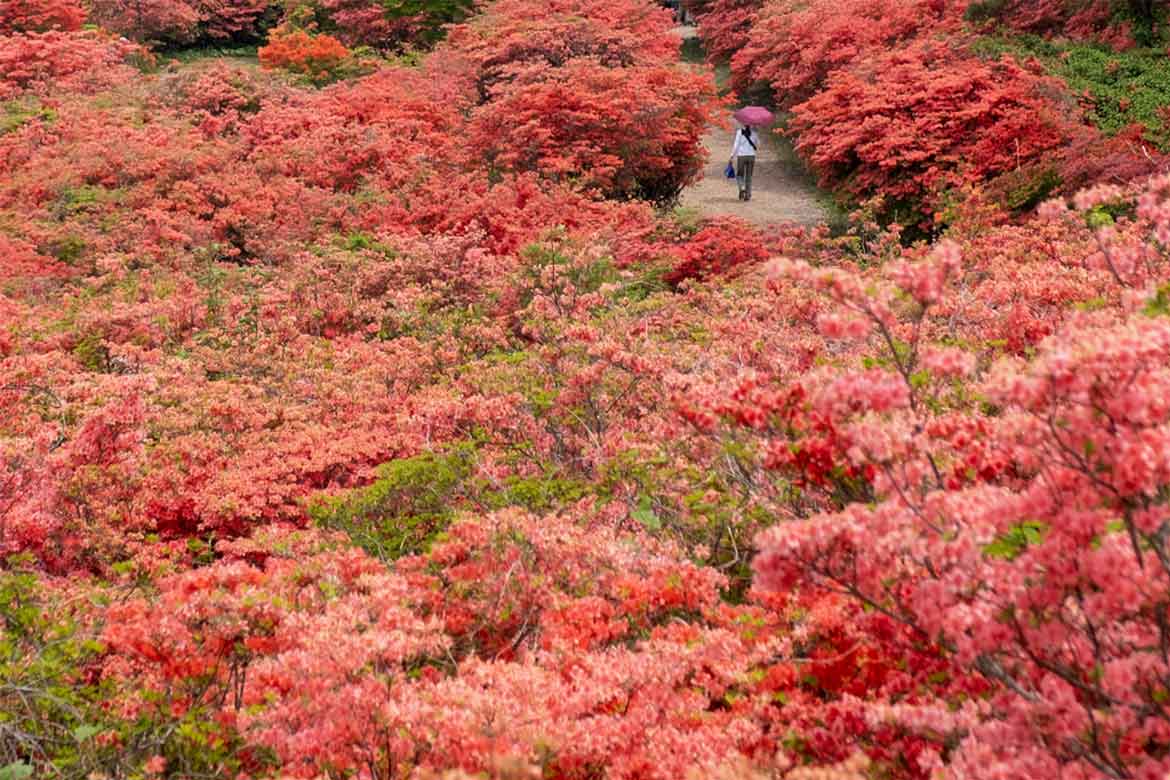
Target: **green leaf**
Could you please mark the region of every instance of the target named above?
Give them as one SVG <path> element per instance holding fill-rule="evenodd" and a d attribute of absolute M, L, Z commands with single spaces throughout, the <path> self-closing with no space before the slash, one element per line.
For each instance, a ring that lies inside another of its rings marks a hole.
<path fill-rule="evenodd" d="M 983 548 L 983 553 L 990 557 L 1012 560 L 1020 555 L 1027 547 L 1040 543 L 1043 539 L 1048 527 L 1043 523 L 1028 521 L 1012 527 L 1002 534 L 994 541 Z"/>
<path fill-rule="evenodd" d="M 1157 289 L 1155 296 L 1147 302 L 1144 312 L 1146 316 L 1152 317 L 1165 316 L 1170 315 L 1170 285 L 1165 285 Z"/>
<path fill-rule="evenodd" d="M 33 767 L 27 764 L 20 762 L 15 762 L 0 768 L 0 780 L 25 780 L 33 776 Z"/>
<path fill-rule="evenodd" d="M 633 518 L 649 530 L 660 530 L 662 526 L 660 518 L 653 512 L 651 500 L 647 497 L 642 497 L 639 507 L 630 514 Z"/>
<path fill-rule="evenodd" d="M 101 731 L 100 727 L 89 724 L 83 724 L 74 729 L 73 734 L 74 740 L 80 743 L 87 741 Z"/>

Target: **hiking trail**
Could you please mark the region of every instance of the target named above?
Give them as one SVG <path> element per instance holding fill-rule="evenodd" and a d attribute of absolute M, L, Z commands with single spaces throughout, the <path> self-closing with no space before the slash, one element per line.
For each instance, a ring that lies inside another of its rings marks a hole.
<path fill-rule="evenodd" d="M 754 175 L 752 198 L 750 202 L 739 202 L 736 182 L 725 178 L 724 173 L 732 143 L 734 122 L 729 114 L 724 126 L 712 125 L 702 140 L 710 156 L 701 178 L 683 191 L 679 206 L 696 209 L 702 216 L 737 216 L 758 225 L 792 223 L 811 226 L 826 221 L 828 215 L 820 199 L 821 193 L 811 182 L 789 149 L 784 148 L 782 140 L 769 130 L 761 133 Z M 677 32 L 684 41 L 697 35 L 696 28 L 688 26 L 677 28 Z"/>

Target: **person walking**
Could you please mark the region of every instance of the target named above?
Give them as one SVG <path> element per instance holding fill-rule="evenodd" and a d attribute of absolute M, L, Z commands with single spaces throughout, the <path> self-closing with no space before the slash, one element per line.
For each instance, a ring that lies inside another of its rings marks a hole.
<path fill-rule="evenodd" d="M 748 125 L 737 124 L 737 128 L 729 162 L 734 163 L 740 201 L 751 201 L 752 182 L 759 135 Z"/>

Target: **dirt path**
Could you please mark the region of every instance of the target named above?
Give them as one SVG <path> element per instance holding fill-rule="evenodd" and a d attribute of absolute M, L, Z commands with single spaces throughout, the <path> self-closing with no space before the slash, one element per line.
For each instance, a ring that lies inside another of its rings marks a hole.
<path fill-rule="evenodd" d="M 729 115 L 726 128 L 712 126 L 703 140 L 709 154 L 709 160 L 701 180 L 684 190 L 680 205 L 698 210 L 703 216 L 733 215 L 758 224 L 794 223 L 812 226 L 825 221 L 828 215 L 818 199 L 819 192 L 808 179 L 789 149 L 785 148 L 782 141 L 769 132 L 762 133 L 754 175 L 752 201 L 739 202 L 736 183 L 723 177 L 733 137 L 732 121 Z M 694 27 L 678 27 L 675 31 L 684 41 L 698 34 Z"/>
<path fill-rule="evenodd" d="M 817 198 L 818 192 L 791 161 L 780 156 L 777 140 L 768 133 L 763 134 L 754 173 L 752 201 L 740 203 L 735 181 L 726 179 L 724 175 L 732 140 L 732 130 L 715 127 L 709 130 L 704 140 L 710 157 L 702 179 L 683 191 L 681 206 L 696 209 L 705 216 L 728 215 L 737 216 L 757 224 L 782 223 L 817 224 L 825 221 L 826 213 Z"/>

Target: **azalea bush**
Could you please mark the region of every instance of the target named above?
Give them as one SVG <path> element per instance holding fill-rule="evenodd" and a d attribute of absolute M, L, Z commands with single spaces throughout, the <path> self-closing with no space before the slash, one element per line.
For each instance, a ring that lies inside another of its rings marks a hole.
<path fill-rule="evenodd" d="M 740 220 L 732 218 L 724 218 L 710 221 L 691 237 L 686 246 L 686 256 L 665 277 L 668 282 L 676 284 L 688 279 L 699 279 L 728 274 L 734 269 L 760 264 L 770 256 L 768 244 L 753 227 Z"/>
<path fill-rule="evenodd" d="M 544 177 L 566 181 L 616 197 L 636 197 L 665 203 L 677 198 L 683 186 L 697 178 L 704 154 L 697 136 L 712 114 L 711 81 L 678 72 L 674 67 L 648 66 L 625 69 L 604 68 L 583 60 L 556 69 L 537 82 L 496 88 L 489 103 L 476 110 L 470 136 L 492 166 L 509 171 L 538 171 Z"/>
<path fill-rule="evenodd" d="M 260 48 L 258 54 L 261 63 L 267 68 L 279 69 L 306 76 L 315 83 L 322 83 L 339 76 L 350 55 L 349 50 L 336 39 L 328 35 L 312 35 L 300 30 L 276 30 L 266 45 Z"/>
<path fill-rule="evenodd" d="M 585 13 L 580 2 L 560 2 L 541 15 L 531 13 L 528 3 L 511 0 L 499 3 L 479 20 L 452 31 L 448 52 L 471 59 L 476 67 L 480 104 L 473 115 L 471 140 L 494 168 L 511 171 L 538 171 L 542 176 L 576 184 L 618 198 L 637 197 L 660 202 L 671 202 L 698 174 L 705 154 L 697 140 L 716 108 L 714 85 L 710 77 L 688 71 L 677 62 L 677 38 L 669 33 L 669 13 L 642 3 L 616 3 L 600 16 Z"/>
<path fill-rule="evenodd" d="M 0 608 L 0 777 L 522 778 L 934 780 L 939 777 L 1159 777 L 1167 772 L 1167 545 L 1170 184 L 1154 149 L 1134 160 L 1135 134 L 1103 139 L 1035 63 L 971 45 L 954 4 L 914 5 L 931 30 L 909 24 L 905 7 L 859 0 L 850 26 L 826 3 L 696 3 L 730 47 L 756 20 L 833 61 L 825 69 L 773 36 L 736 58 L 754 79 L 791 91 L 792 131 L 823 179 L 863 202 L 837 229 L 754 224 L 663 208 L 704 166 L 703 134 L 720 109 L 709 72 L 680 64 L 670 14 L 648 0 L 497 0 L 455 24 L 426 52 L 349 71 L 344 20 L 398 40 L 358 3 L 291 18 L 253 63 L 235 58 L 151 66 L 140 45 L 97 30 L 11 28 L 0 40 Z M 237 3 L 231 37 L 269 23 Z M 207 18 L 173 39 L 162 15 L 145 41 L 192 40 Z"/>
<path fill-rule="evenodd" d="M 911 212 L 924 206 L 929 214 L 931 196 L 964 183 L 985 181 L 1034 161 L 1063 146 L 1070 134 L 1049 96 L 1060 91 L 1057 84 L 1009 59 L 992 62 L 975 61 L 946 45 L 923 40 L 876 57 L 852 69 L 839 71 L 830 76 L 823 90 L 795 108 L 792 129 L 798 136 L 797 147 L 808 159 L 824 185 L 839 187 L 859 197 L 876 192 L 911 204 Z"/>
<path fill-rule="evenodd" d="M 136 71 L 134 65 L 148 61 L 144 52 L 127 41 L 113 39 L 99 33 L 50 31 L 45 33 L 19 33 L 0 37 L 0 97 L 8 99 L 24 94 L 45 94 L 61 88 L 93 92 L 112 86 L 132 76 Z"/>
<path fill-rule="evenodd" d="M 685 0 L 685 4 L 690 12 L 694 15 L 699 25 L 705 48 L 710 58 L 717 59 L 728 58 L 748 44 L 757 15 L 764 4 L 763 0 Z"/>
<path fill-rule="evenodd" d="M 1161 542 L 1142 535 L 1160 533 L 1158 457 L 1125 437 L 1154 442 L 1163 423 L 1157 405 L 1139 401 L 1141 421 L 1118 409 L 1157 379 L 1163 359 L 1144 357 L 1159 348 L 1164 306 L 1165 263 L 1158 248 L 1166 210 L 1166 180 L 1161 178 L 1124 190 L 1105 186 L 1043 206 L 1043 222 L 991 229 L 958 243 L 944 242 L 928 254 L 916 249 L 866 269 L 805 250 L 810 260 L 776 261 L 768 283 L 783 321 L 808 323 L 802 342 L 773 346 L 775 355 L 705 402 L 687 396 L 681 409 L 694 428 L 734 444 L 734 461 L 721 454 L 709 467 L 743 491 L 744 500 L 785 520 L 760 535 L 756 587 L 843 600 L 903 627 L 903 649 L 932 647 L 941 679 L 975 673 L 994 694 L 951 699 L 941 690 L 932 704 L 873 704 L 863 722 L 906 728 L 928 740 L 919 763 L 978 776 L 1020 772 L 1053 777 L 1069 771 L 1146 774 L 1162 771 L 1161 728 L 1156 711 L 1162 660 L 1156 639 L 1166 571 L 1151 563 Z M 1024 292 L 1027 309 L 1048 325 L 1021 354 L 1007 336 L 1024 323 L 1004 283 Z M 1113 576 L 1136 584 L 1137 592 L 1111 602 Z M 1109 218 L 1105 209 L 1126 209 L 1127 217 Z M 797 346 L 812 353 L 812 360 L 791 354 Z M 1027 281 L 1035 271 L 1046 274 L 1039 285 Z M 1144 464 L 1110 460 L 1131 455 Z M 1134 526 L 1138 513 L 1151 525 Z"/>
<path fill-rule="evenodd" d="M 733 51 L 732 72 L 737 87 L 746 88 L 757 82 L 766 82 L 781 106 L 790 107 L 811 97 L 823 89 L 828 75 L 861 59 L 895 48 L 926 31 L 936 33 L 954 21 L 954 4 L 935 0 L 907 3 L 866 0 L 862 2 L 794 2 L 790 0 L 777 0 L 764 5 L 751 27 L 751 36 Z"/>
<path fill-rule="evenodd" d="M 968 5 L 965 16 L 968 20 L 978 23 L 1000 24 L 1011 29 L 1047 35 L 1067 35 L 1075 39 L 1105 41 L 1120 49 L 1131 48 L 1139 37 L 1146 44 L 1155 42 L 1161 3 L 1156 0 L 1044 0 L 1038 2 L 1019 2 L 1015 0 L 977 0 Z"/>
<path fill-rule="evenodd" d="M 80 28 L 85 18 L 85 11 L 80 4 L 66 0 L 5 0 L 0 6 L 0 34 L 10 34 L 16 32 L 47 32 L 51 30 L 73 31 Z"/>
<path fill-rule="evenodd" d="M 110 31 L 139 42 L 150 44 L 164 44 L 168 43 L 187 44 L 193 43 L 197 35 L 199 16 L 197 9 L 182 0 L 161 0 L 147 4 L 141 3 L 130 4 L 119 0 L 98 0 L 90 5 L 90 20 Z"/>

